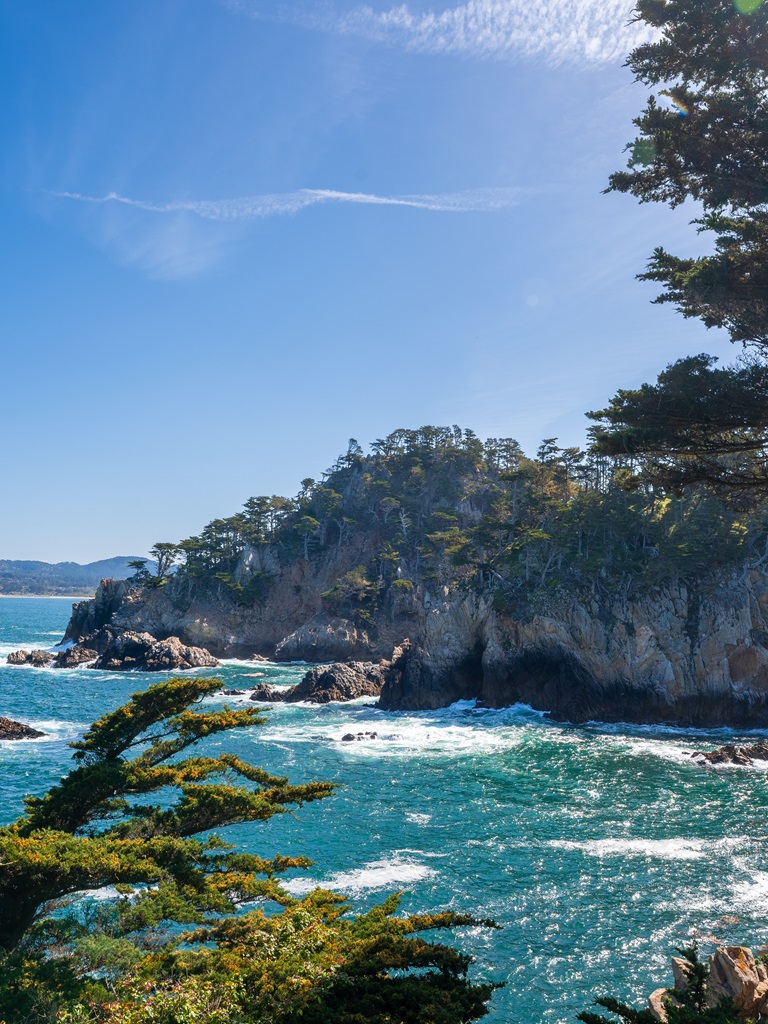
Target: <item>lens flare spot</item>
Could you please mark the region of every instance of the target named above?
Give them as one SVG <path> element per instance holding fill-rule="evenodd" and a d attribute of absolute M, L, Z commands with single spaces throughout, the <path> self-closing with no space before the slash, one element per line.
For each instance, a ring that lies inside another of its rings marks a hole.
<path fill-rule="evenodd" d="M 666 90 L 662 90 L 662 95 L 667 97 L 673 110 L 680 116 L 687 117 L 690 112 L 690 108 L 677 96 L 673 92 Z"/>
<path fill-rule="evenodd" d="M 764 0 L 733 0 L 734 6 L 737 12 L 741 14 L 750 15 L 756 12 L 763 4 Z"/>

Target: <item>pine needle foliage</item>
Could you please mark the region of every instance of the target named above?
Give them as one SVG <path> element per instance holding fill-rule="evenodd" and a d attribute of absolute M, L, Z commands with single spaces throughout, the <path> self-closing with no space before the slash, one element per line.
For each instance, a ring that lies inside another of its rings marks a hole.
<path fill-rule="evenodd" d="M 263 725 L 265 716 L 256 706 L 240 710 L 199 703 L 221 688 L 219 679 L 174 678 L 137 693 L 123 706 L 97 720 L 74 746 L 74 768 L 42 797 L 27 797 L 24 816 L 0 830 L 0 1019 L 8 1024 L 65 1021 L 99 1024 L 189 1024 L 193 1021 L 266 1022 L 374 1021 L 431 1024 L 475 1020 L 484 1015 L 493 984 L 472 984 L 467 978 L 469 959 L 449 946 L 427 942 L 416 933 L 488 922 L 450 913 L 399 918 L 395 898 L 357 918 L 339 895 L 319 889 L 297 900 L 278 884 L 279 873 L 311 864 L 307 857 L 262 857 L 236 849 L 211 830 L 260 821 L 329 796 L 335 787 L 323 781 L 294 785 L 227 752 L 211 756 L 189 750 L 199 742 L 226 731 Z"/>
<path fill-rule="evenodd" d="M 633 121 L 639 133 L 629 145 L 629 168 L 611 174 L 608 191 L 629 192 L 642 202 L 662 202 L 674 207 L 693 200 L 702 214 L 693 223 L 714 242 L 714 251 L 702 256 L 676 256 L 657 246 L 641 279 L 662 285 L 656 303 L 672 303 L 686 318 L 697 318 L 707 326 L 725 329 L 732 340 L 750 348 L 750 359 L 717 369 L 713 357 L 695 356 L 668 366 L 655 383 L 617 394 L 606 409 L 587 414 L 600 423 L 593 431 L 594 452 L 643 459 L 641 477 L 657 487 L 679 490 L 702 481 L 745 499 L 762 500 L 768 488 L 768 423 L 765 400 L 768 373 L 768 4 L 761 0 L 637 0 L 636 18 L 657 31 L 655 39 L 636 48 L 626 60 L 636 79 L 653 90 L 644 111 Z"/>

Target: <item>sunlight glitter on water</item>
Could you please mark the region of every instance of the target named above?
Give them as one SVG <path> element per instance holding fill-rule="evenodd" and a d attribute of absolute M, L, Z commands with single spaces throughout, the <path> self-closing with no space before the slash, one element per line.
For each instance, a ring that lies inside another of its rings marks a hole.
<path fill-rule="evenodd" d="M 470 929 L 455 940 L 476 957 L 475 976 L 507 981 L 495 995 L 488 1021 L 555 1024 L 589 1006 L 595 993 L 608 991 L 643 1002 L 650 990 L 667 981 L 669 956 L 695 931 L 707 953 L 709 941 L 763 942 L 768 893 L 768 800 L 762 772 L 741 768 L 716 771 L 694 763 L 690 752 L 719 745 L 732 735 L 724 730 L 703 731 L 592 724 L 579 728 L 555 723 L 523 706 L 492 712 L 465 701 L 442 711 L 400 714 L 378 711 L 367 698 L 347 704 L 270 706 L 266 726 L 208 740 L 212 750 L 228 749 L 293 780 L 328 779 L 341 786 L 334 797 L 268 823 L 230 829 L 227 838 L 261 854 L 310 855 L 316 866 L 287 880 L 296 894 L 320 883 L 346 893 L 355 907 L 365 908 L 400 890 L 405 912 L 450 909 L 496 918 L 504 930 Z M 69 743 L 96 717 L 158 677 L 138 674 L 5 667 L 0 661 L 0 713 L 47 731 L 46 740 L 0 744 L 0 811 L 5 822 L 14 819 L 27 792 L 42 793 L 68 769 Z M 0 651 L 51 646 L 63 633 L 71 601 L 0 601 Z M 306 667 L 230 661 L 213 671 L 225 687 L 247 691 L 241 697 L 211 698 L 244 707 L 257 681 L 286 687 L 300 680 Z M 376 739 L 343 741 L 344 734 L 375 731 Z"/>

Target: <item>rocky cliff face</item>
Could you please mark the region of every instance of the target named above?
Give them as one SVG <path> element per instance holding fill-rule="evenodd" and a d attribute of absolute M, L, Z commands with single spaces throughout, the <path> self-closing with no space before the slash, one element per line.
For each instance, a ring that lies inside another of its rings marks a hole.
<path fill-rule="evenodd" d="M 286 660 L 377 660 L 390 656 L 395 645 L 408 638 L 412 646 L 402 674 L 386 683 L 379 702 L 384 709 L 432 709 L 463 699 L 476 699 L 493 708 L 523 702 L 565 721 L 599 720 L 755 727 L 768 725 L 768 577 L 755 571 L 730 579 L 706 594 L 691 593 L 683 585 L 671 585 L 633 600 L 612 595 L 552 598 L 538 614 L 496 609 L 489 597 L 465 592 L 432 594 L 418 587 L 406 603 L 381 613 L 364 629 L 323 613 L 319 595 L 328 584 L 325 576 L 310 575 L 309 566 L 298 564 L 276 584 L 263 604 L 245 609 L 223 599 L 193 600 L 175 586 L 153 591 L 105 582 L 93 601 L 77 604 L 66 637 L 77 640 L 105 620 L 120 628 L 146 632 L 159 639 L 177 635 L 184 643 L 205 647 L 218 656 L 242 656 L 257 652 Z"/>
<path fill-rule="evenodd" d="M 443 599 L 425 607 L 424 625 L 399 687 L 384 690 L 380 704 L 386 708 L 434 708 L 458 699 L 476 698 L 493 708 L 520 701 L 567 721 L 603 720 L 749 727 L 768 724 L 768 580 L 758 573 L 723 586 L 707 598 L 690 593 L 682 586 L 668 588 L 634 601 L 555 601 L 546 613 L 518 621 L 511 612 L 495 612 L 483 598 Z"/>

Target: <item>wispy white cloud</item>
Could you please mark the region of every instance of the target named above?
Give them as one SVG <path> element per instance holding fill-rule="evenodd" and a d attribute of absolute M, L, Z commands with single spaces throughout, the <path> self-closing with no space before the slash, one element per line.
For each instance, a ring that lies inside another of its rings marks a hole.
<path fill-rule="evenodd" d="M 312 205 L 334 203 L 408 207 L 439 212 L 493 212 L 517 206 L 525 196 L 534 190 L 508 187 L 475 189 L 451 193 L 384 196 L 369 193 L 345 192 L 327 189 L 301 189 L 296 191 L 220 200 L 177 200 L 161 203 L 131 198 L 112 192 L 102 196 L 92 196 L 74 192 L 51 192 L 53 196 L 93 204 L 117 204 L 152 213 L 167 214 L 192 214 L 205 220 L 233 222 L 278 215 L 295 214 Z"/>
<path fill-rule="evenodd" d="M 417 11 L 406 3 L 379 11 L 365 4 L 344 14 L 326 6 L 302 11 L 267 3 L 263 0 L 222 0 L 232 9 L 259 19 L 286 21 L 309 28 L 361 37 L 415 52 L 497 59 L 534 58 L 552 65 L 568 63 L 602 64 L 621 61 L 632 47 L 652 38 L 651 29 L 631 20 L 635 0 L 472 0 L 438 11 Z"/>

